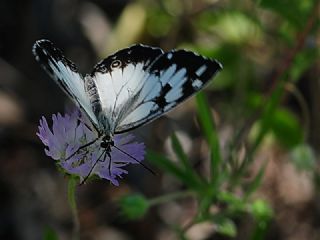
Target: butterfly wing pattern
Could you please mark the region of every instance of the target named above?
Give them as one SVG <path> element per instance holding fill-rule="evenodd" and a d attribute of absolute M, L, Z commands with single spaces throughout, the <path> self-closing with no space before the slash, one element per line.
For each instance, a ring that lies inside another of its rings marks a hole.
<path fill-rule="evenodd" d="M 55 47 L 51 41 L 47 40 L 37 40 L 32 49 L 36 59 L 41 65 L 42 67 L 48 74 L 61 88 L 79 108 L 84 110 L 87 114 L 92 123 L 97 127 L 98 125 L 98 121 L 94 114 L 88 97 L 84 87 L 84 82 L 83 78 L 79 73 L 75 64 L 63 56 L 61 50 Z"/>
<path fill-rule="evenodd" d="M 189 51 L 181 50 L 173 50 L 165 53 L 159 48 L 155 48 L 139 44 L 121 50 L 101 61 L 96 65 L 91 73 L 82 78 L 73 63 L 66 59 L 56 47 L 48 40 L 40 40 L 35 43 L 33 51 L 37 59 L 48 73 L 69 96 L 75 102 L 85 111 L 91 120 L 103 134 L 110 135 L 126 132 L 145 124 L 159 117 L 204 87 L 217 72 L 222 69 L 222 65 L 215 60 L 208 59 Z"/>
<path fill-rule="evenodd" d="M 155 119 L 170 110 L 189 97 L 204 87 L 215 74 L 219 70 L 221 69 L 221 65 L 217 61 L 206 59 L 189 51 L 180 50 L 164 53 L 156 59 L 146 68 L 140 83 L 135 90 L 133 97 L 133 102 L 130 106 L 125 115 L 120 116 L 120 120 L 114 132 L 119 133 L 124 132 L 140 126 Z"/>

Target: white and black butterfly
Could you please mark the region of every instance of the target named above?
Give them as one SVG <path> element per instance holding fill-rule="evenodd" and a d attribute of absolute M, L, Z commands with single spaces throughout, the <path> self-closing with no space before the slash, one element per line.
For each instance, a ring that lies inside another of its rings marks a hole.
<path fill-rule="evenodd" d="M 61 51 L 48 40 L 37 40 L 33 47 L 33 53 L 37 60 L 46 71 L 77 105 L 85 112 L 95 128 L 101 141 L 101 146 L 108 151 L 113 144 L 113 138 L 114 134 L 126 132 L 152 121 L 167 112 L 204 87 L 217 72 L 222 69 L 222 65 L 215 60 L 208 59 L 189 51 L 181 50 L 173 50 L 165 53 L 161 49 L 139 44 L 123 49 L 100 61 L 94 68 L 92 72 L 83 77 L 78 71 L 76 65 L 62 55 Z"/>

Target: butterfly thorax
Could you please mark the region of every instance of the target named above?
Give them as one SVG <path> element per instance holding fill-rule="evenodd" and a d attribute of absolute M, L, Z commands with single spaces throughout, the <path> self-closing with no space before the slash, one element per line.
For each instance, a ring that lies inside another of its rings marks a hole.
<path fill-rule="evenodd" d="M 105 135 L 105 137 L 104 135 L 100 144 L 101 148 L 103 148 L 107 150 L 109 152 L 111 152 L 111 147 L 114 146 L 114 141 L 113 141 L 111 136 L 107 135 Z"/>

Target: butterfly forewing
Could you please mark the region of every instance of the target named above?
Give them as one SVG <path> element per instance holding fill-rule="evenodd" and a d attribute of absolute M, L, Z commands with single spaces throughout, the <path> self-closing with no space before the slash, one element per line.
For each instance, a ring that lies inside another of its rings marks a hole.
<path fill-rule="evenodd" d="M 153 120 L 165 113 L 204 87 L 213 76 L 222 68 L 221 64 L 214 60 L 207 59 L 188 51 L 180 50 L 164 53 L 153 62 L 143 73 L 144 77 L 141 81 L 140 89 L 136 91 L 130 107 L 117 126 L 115 133 L 124 132 L 137 127 Z"/>
<path fill-rule="evenodd" d="M 67 94 L 73 102 L 75 102 L 79 107 L 85 111 L 95 126 L 98 126 L 98 121 L 93 112 L 90 101 L 85 90 L 84 82 L 82 76 L 78 72 L 77 68 L 74 63 L 64 57 L 59 49 L 54 46 L 50 41 L 46 40 L 39 40 L 34 44 L 33 49 L 33 53 L 38 61 L 44 69 Z"/>

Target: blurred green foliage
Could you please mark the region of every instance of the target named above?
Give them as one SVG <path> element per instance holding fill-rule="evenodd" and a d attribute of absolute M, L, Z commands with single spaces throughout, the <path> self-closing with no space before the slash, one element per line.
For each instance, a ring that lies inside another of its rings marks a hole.
<path fill-rule="evenodd" d="M 167 173 L 177 178 L 188 187 L 188 192 L 176 193 L 173 198 L 171 194 L 161 196 L 161 202 L 157 198 L 148 200 L 142 197 L 136 195 L 126 196 L 120 200 L 120 206 L 122 210 L 129 219 L 137 218 L 141 217 L 150 206 L 163 203 L 170 200 L 193 196 L 197 200 L 199 208 L 198 213 L 192 221 L 192 225 L 203 222 L 212 222 L 216 224 L 216 231 L 221 234 L 231 237 L 236 236 L 237 230 L 232 218 L 240 214 L 249 213 L 255 217 L 260 227 L 263 222 L 265 229 L 272 215 L 272 211 L 266 202 L 260 200 L 252 202 L 250 196 L 258 188 L 263 172 L 263 167 L 255 179 L 244 188 L 245 192 L 242 198 L 224 190 L 229 186 L 231 190 L 233 186 L 241 184 L 232 180 L 235 172 L 229 171 L 224 164 L 221 164 L 221 157 L 219 151 L 219 141 L 214 126 L 214 122 L 210 114 L 210 109 L 207 101 L 203 94 L 198 94 L 197 99 L 197 104 L 199 112 L 199 119 L 208 144 L 211 150 L 211 173 L 209 178 L 205 178 L 194 171 L 182 149 L 181 144 L 175 135 L 172 136 L 172 147 L 179 161 L 177 164 L 160 154 L 150 151 L 147 156 L 149 160 Z M 226 207 L 219 209 L 218 213 L 212 213 L 211 210 L 212 205 L 223 205 Z M 179 233 L 182 239 L 185 239 L 184 230 L 180 228 Z M 192 195 L 187 194 L 190 190 Z"/>
<path fill-rule="evenodd" d="M 150 206 L 148 201 L 144 197 L 144 196 L 137 194 L 133 195 L 122 196 L 119 202 L 121 209 L 122 214 L 125 218 L 130 219 L 138 219 L 144 216 L 145 212 L 146 213 Z"/>
<path fill-rule="evenodd" d="M 147 14 L 144 38 L 158 42 L 165 48 L 186 48 L 206 56 L 218 59 L 224 66 L 223 70 L 207 89 L 208 97 L 202 92 L 196 96 L 198 122 L 210 152 L 210 176 L 204 176 L 194 170 L 189 157 L 184 151 L 179 140 L 174 133 L 171 138 L 172 147 L 179 162 L 174 161 L 163 155 L 150 150 L 147 157 L 150 162 L 182 183 L 198 203 L 198 213 L 190 224 L 193 225 L 202 222 L 211 222 L 216 224 L 216 232 L 229 237 L 235 237 L 237 233 L 236 219 L 247 214 L 251 215 L 256 222 L 256 226 L 252 232 L 251 239 L 264 239 L 274 214 L 272 208 L 265 200 L 253 197 L 261 184 L 264 175 L 266 164 L 262 165 L 251 181 L 245 181 L 244 177 L 254 161 L 256 153 L 266 140 L 272 136 L 272 141 L 288 151 L 296 168 L 314 172 L 315 158 L 313 150 L 306 142 L 308 126 L 302 124 L 309 114 L 301 95 L 288 91 L 290 84 L 296 84 L 319 58 L 319 51 L 315 44 L 316 30 L 319 25 L 315 10 L 319 5 L 319 1 L 287 1 L 265 0 L 240 2 L 230 1 L 169 1 L 165 0 L 155 1 L 140 0 Z M 212 107 L 236 129 L 233 139 L 229 140 L 228 153 L 221 145 L 217 128 L 212 113 Z M 246 144 L 246 154 L 241 160 L 238 156 L 239 146 Z M 287 101 L 289 95 L 294 97 L 298 107 L 291 107 Z M 182 228 L 177 232 L 182 239 L 186 239 L 185 233 L 187 229 Z M 186 197 L 182 192 L 173 198 L 168 197 L 168 201 Z M 216 102 L 215 94 L 223 97 L 223 102 Z M 158 204 L 165 202 L 166 195 L 158 197 L 163 200 Z M 213 205 L 218 209 L 214 213 L 210 210 Z M 235 190 L 240 188 L 242 194 L 238 195 Z M 156 198 L 145 201 L 156 202 Z"/>
<path fill-rule="evenodd" d="M 44 230 L 43 237 L 42 239 L 45 240 L 57 240 L 59 239 L 57 234 L 52 228 L 48 227 L 47 226 Z"/>
<path fill-rule="evenodd" d="M 316 165 L 316 157 L 314 151 L 309 145 L 305 144 L 299 144 L 301 145 L 297 145 L 292 151 L 291 154 L 291 158 L 293 162 L 297 169 L 307 171 L 311 171 L 311 172 L 315 169 Z"/>
<path fill-rule="evenodd" d="M 273 12 L 278 14 L 288 22 L 294 26 L 296 28 L 303 28 L 306 21 L 315 5 L 316 1 L 310 0 L 312 1 L 306 1 L 292 0 L 294 1 L 286 0 L 279 1 L 275 0 L 260 0 L 262 1 L 257 1 L 260 6 Z"/>

